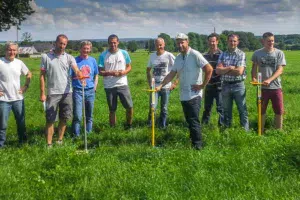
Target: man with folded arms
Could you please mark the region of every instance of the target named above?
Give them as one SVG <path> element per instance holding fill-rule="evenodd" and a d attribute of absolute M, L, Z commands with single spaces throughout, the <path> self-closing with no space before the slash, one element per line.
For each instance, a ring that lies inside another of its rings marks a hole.
<path fill-rule="evenodd" d="M 216 71 L 217 74 L 221 75 L 222 85 L 222 97 L 224 113 L 224 123 L 225 127 L 230 127 L 232 122 L 232 111 L 233 101 L 235 101 L 238 109 L 240 120 L 240 125 L 247 131 L 249 130 L 249 126 L 248 115 L 246 104 L 246 91 L 244 81 L 246 77 L 246 73 L 245 70 L 246 66 L 246 62 L 245 53 L 238 48 L 239 40 L 239 36 L 235 34 L 230 34 L 227 38 L 227 45 L 228 49 L 220 55 L 217 66 Z"/>

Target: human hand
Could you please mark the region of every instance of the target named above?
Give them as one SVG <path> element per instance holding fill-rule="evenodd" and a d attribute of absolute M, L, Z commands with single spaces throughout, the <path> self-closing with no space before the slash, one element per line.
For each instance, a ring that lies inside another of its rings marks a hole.
<path fill-rule="evenodd" d="M 5 94 L 1 89 L 0 93 L 0 97 L 4 96 Z"/>
<path fill-rule="evenodd" d="M 170 88 L 170 91 L 174 90 L 177 86 L 177 84 L 173 83 L 172 84 Z"/>
<path fill-rule="evenodd" d="M 269 86 L 271 82 L 268 78 L 267 80 L 264 80 L 262 84 L 266 86 Z"/>
<path fill-rule="evenodd" d="M 191 85 L 191 89 L 193 92 L 197 92 L 204 88 L 204 85 L 202 84 L 196 85 L 198 84 L 193 84 L 195 85 Z"/>
<path fill-rule="evenodd" d="M 23 86 L 23 88 L 22 86 L 20 90 L 18 90 L 19 95 L 20 94 L 24 94 L 27 90 L 28 87 L 27 86 Z"/>
<path fill-rule="evenodd" d="M 156 87 L 155 90 L 157 92 L 159 92 L 161 90 L 162 86 L 163 85 L 160 85 Z"/>
<path fill-rule="evenodd" d="M 42 94 L 41 96 L 40 94 L 40 100 L 41 102 L 45 102 L 46 100 L 46 95 Z"/>

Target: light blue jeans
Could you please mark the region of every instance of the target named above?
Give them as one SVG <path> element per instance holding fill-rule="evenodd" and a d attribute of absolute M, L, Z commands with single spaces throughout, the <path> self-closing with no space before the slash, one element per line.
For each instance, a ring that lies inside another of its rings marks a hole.
<path fill-rule="evenodd" d="M 249 125 L 248 114 L 246 104 L 246 91 L 245 86 L 243 81 L 237 83 L 231 84 L 223 83 L 222 88 L 222 97 L 224 113 L 224 124 L 226 127 L 230 127 L 232 122 L 232 112 L 233 102 L 234 100 L 236 104 L 238 109 L 240 119 L 240 123 L 243 128 L 247 131 L 249 130 Z"/>
<path fill-rule="evenodd" d="M 159 122 L 159 126 L 163 128 L 165 128 L 167 125 L 168 106 L 170 91 L 169 89 L 164 89 L 164 88 L 160 91 L 155 93 L 155 112 L 157 107 L 159 98 L 160 96 L 160 104 L 161 108 Z M 150 96 L 150 109 L 148 117 L 149 125 L 151 124 L 151 94 Z"/>
<path fill-rule="evenodd" d="M 13 111 L 17 126 L 17 130 L 19 139 L 19 143 L 23 143 L 27 138 L 26 134 L 25 119 L 25 111 L 24 100 L 19 100 L 15 101 L 9 102 L 0 101 L 0 147 L 3 147 L 6 139 L 6 134 L 7 124 L 11 110 Z"/>
<path fill-rule="evenodd" d="M 74 136 L 77 137 L 80 135 L 80 131 L 81 127 L 80 124 L 82 120 L 82 94 L 82 90 L 80 89 L 75 89 L 74 87 L 73 94 L 73 119 L 72 124 Z M 85 89 L 84 94 L 85 92 L 85 110 L 86 126 L 86 130 L 88 134 L 92 131 L 93 121 L 93 113 L 95 97 L 95 92 L 93 88 L 91 89 Z"/>

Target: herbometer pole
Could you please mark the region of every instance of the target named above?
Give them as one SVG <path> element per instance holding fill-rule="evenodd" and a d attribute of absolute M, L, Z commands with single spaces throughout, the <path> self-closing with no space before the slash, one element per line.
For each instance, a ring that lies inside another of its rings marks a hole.
<path fill-rule="evenodd" d="M 262 77 L 261 73 L 259 71 L 257 74 L 257 82 L 251 82 L 252 85 L 257 86 L 257 101 L 258 117 L 258 135 L 261 136 L 262 132 L 262 119 L 261 106 L 262 102 L 261 93 Z"/>
<path fill-rule="evenodd" d="M 151 87 L 150 91 L 148 88 L 146 91 L 151 93 L 151 134 L 152 132 L 151 137 L 151 143 L 154 148 L 155 144 L 155 91 L 156 93 L 155 86 L 155 80 L 153 77 L 151 83 Z"/>

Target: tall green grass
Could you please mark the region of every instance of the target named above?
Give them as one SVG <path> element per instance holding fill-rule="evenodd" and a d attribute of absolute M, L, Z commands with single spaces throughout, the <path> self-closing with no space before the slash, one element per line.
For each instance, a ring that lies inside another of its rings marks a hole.
<path fill-rule="evenodd" d="M 190 148 L 189 134 L 180 105 L 178 88 L 172 92 L 169 107 L 169 127 L 165 130 L 156 129 L 156 147 L 152 148 L 150 144 L 150 130 L 147 126 L 148 102 L 148 95 L 143 89 L 147 88 L 146 77 L 146 66 L 149 56 L 146 52 L 131 53 L 132 69 L 128 76 L 131 91 L 134 103 L 134 129 L 126 132 L 122 126 L 125 119 L 125 111 L 120 104 L 117 112 L 118 124 L 115 128 L 110 128 L 108 124 L 108 110 L 101 77 L 97 91 L 94 119 L 94 132 L 88 136 L 88 142 L 89 154 L 82 153 L 83 147 L 83 141 L 71 142 L 71 129 L 66 132 L 65 144 L 48 150 L 44 137 L 44 130 L 45 118 L 39 98 L 39 59 L 23 59 L 33 73 L 33 79 L 25 98 L 27 131 L 29 135 L 29 143 L 21 147 L 17 146 L 17 137 L 14 119 L 10 116 L 7 138 L 7 148 L 0 150 L 0 199 L 300 199 L 300 114 L 299 100 L 300 96 L 300 87 L 298 83 L 300 72 L 298 59 L 300 52 L 285 52 L 288 64 L 282 77 L 283 83 L 285 110 L 283 131 L 277 131 L 272 127 L 273 113 L 270 105 L 268 110 L 267 131 L 263 136 L 259 137 L 256 132 L 257 121 L 256 104 L 256 88 L 250 85 L 251 53 L 247 53 L 247 63 L 248 77 L 246 82 L 247 92 L 247 104 L 250 120 L 251 132 L 245 133 L 239 126 L 238 110 L 234 106 L 234 118 L 233 127 L 221 133 L 217 127 L 217 116 L 214 107 L 211 124 L 202 128 L 205 147 L 202 151 L 195 151 Z"/>

